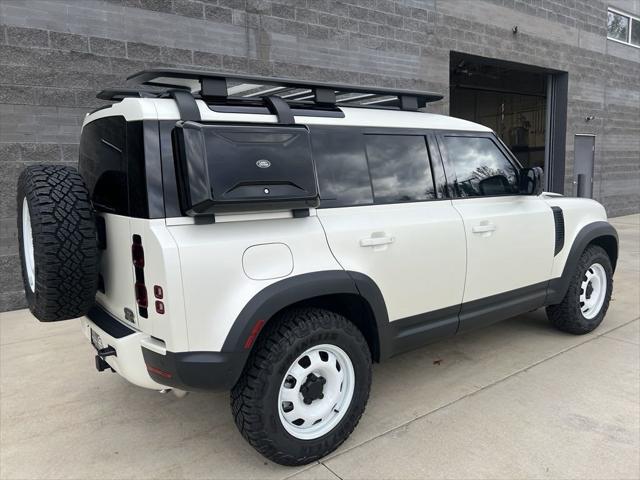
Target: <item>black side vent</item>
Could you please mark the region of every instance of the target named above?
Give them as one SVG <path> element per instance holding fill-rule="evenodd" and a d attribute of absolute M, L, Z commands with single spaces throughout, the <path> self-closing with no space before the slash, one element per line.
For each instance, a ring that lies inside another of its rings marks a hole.
<path fill-rule="evenodd" d="M 554 256 L 558 254 L 562 249 L 564 245 L 565 237 L 565 229 L 563 212 L 560 207 L 553 206 L 551 208 L 553 212 L 554 217 L 555 229 L 555 241 Z"/>

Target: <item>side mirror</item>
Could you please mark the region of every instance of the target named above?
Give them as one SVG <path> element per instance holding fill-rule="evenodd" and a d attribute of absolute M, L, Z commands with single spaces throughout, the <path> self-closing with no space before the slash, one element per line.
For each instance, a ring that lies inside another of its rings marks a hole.
<path fill-rule="evenodd" d="M 525 168 L 520 171 L 520 193 L 526 195 L 540 195 L 543 190 L 543 169 L 540 167 L 533 167 L 531 168 Z"/>

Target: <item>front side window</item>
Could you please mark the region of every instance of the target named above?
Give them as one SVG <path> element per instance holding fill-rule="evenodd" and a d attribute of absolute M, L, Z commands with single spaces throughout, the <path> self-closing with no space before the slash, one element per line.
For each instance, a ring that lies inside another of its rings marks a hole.
<path fill-rule="evenodd" d="M 365 134 L 366 150 L 373 189 L 375 203 L 393 203 L 422 201 L 436 198 L 432 176 L 429 163 L 429 158 L 425 136 L 397 135 L 373 135 Z"/>
<path fill-rule="evenodd" d="M 484 137 L 452 136 L 444 136 L 444 146 L 448 160 L 455 172 L 457 179 L 456 183 L 458 194 L 463 197 L 508 195 L 518 194 L 518 171 L 490 138 Z"/>

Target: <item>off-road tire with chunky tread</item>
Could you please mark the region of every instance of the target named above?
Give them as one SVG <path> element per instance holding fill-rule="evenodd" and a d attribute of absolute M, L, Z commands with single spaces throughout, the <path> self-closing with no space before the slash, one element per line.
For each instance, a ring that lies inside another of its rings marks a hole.
<path fill-rule="evenodd" d="M 602 247 L 595 245 L 590 245 L 585 249 L 578 262 L 576 270 L 573 274 L 567 291 L 561 303 L 548 306 L 546 310 L 547 316 L 552 324 L 561 331 L 577 335 L 589 333 L 599 326 L 607 312 L 612 292 L 613 282 L 613 271 L 610 258 Z M 581 312 L 579 300 L 581 292 L 581 284 L 586 271 L 593 263 L 598 263 L 603 266 L 607 277 L 607 289 L 604 301 L 599 313 L 592 319 L 585 318 Z"/>
<path fill-rule="evenodd" d="M 77 170 L 71 167 L 55 165 L 28 166 L 21 174 L 18 181 L 17 198 L 18 229 L 23 281 L 28 305 L 34 316 L 44 322 L 65 320 L 85 315 L 94 304 L 98 280 L 99 257 L 95 219 L 88 190 Z M 26 196 L 31 222 L 34 252 L 35 278 L 35 291 L 31 291 L 25 266 L 22 225 L 23 200 Z"/>
<path fill-rule="evenodd" d="M 365 409 L 369 394 L 371 381 L 371 354 L 367 343 L 359 329 L 350 321 L 334 312 L 315 308 L 290 309 L 269 322 L 258 339 L 243 373 L 231 393 L 231 406 L 236 425 L 243 436 L 256 450 L 267 458 L 279 464 L 292 466 L 307 464 L 330 453 L 346 440 L 357 425 Z M 302 440 L 294 437 L 287 432 L 281 422 L 278 411 L 278 394 L 281 383 L 290 365 L 305 351 L 316 344 L 335 344 L 346 352 L 352 362 L 355 373 L 355 391 L 348 411 L 335 428 L 323 436 L 313 440 Z"/>

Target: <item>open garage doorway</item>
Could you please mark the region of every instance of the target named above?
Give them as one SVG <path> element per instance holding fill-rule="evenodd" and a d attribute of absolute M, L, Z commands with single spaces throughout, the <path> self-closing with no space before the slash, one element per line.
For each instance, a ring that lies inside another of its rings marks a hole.
<path fill-rule="evenodd" d="M 459 53 L 451 51 L 450 62 L 450 115 L 479 123 L 492 128 L 525 167 L 539 166 L 545 169 L 545 189 L 562 193 L 564 181 L 564 167 L 566 124 L 566 74 L 537 67 Z"/>

